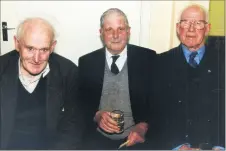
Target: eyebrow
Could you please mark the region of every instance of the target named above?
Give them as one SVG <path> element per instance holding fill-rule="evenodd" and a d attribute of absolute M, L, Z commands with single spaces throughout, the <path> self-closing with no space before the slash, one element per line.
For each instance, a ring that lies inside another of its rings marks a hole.
<path fill-rule="evenodd" d="M 182 21 L 201 21 L 208 22 L 204 20 L 195 20 L 183 19 L 179 20 Z"/>
<path fill-rule="evenodd" d="M 24 46 L 28 48 L 29 47 L 37 49 L 50 49 L 50 47 L 35 48 L 34 46 L 24 44 Z"/>

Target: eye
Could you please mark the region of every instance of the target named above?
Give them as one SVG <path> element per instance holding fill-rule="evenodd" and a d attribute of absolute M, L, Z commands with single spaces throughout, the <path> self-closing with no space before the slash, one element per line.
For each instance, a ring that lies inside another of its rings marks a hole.
<path fill-rule="evenodd" d="M 44 48 L 39 50 L 42 52 L 48 52 L 50 50 L 48 48 Z"/>
<path fill-rule="evenodd" d="M 124 31 L 125 29 L 125 27 L 119 27 L 120 32 L 121 31 Z"/>
<path fill-rule="evenodd" d="M 201 21 L 197 21 L 196 24 L 197 25 L 201 25 L 203 23 Z"/>
<path fill-rule="evenodd" d="M 191 22 L 186 20 L 185 19 L 184 24 L 189 25 L 190 23 Z"/>
<path fill-rule="evenodd" d="M 28 52 L 29 51 L 33 51 L 35 49 L 32 47 L 27 47 Z"/>
<path fill-rule="evenodd" d="M 106 28 L 105 31 L 108 32 L 112 31 L 112 28 Z"/>

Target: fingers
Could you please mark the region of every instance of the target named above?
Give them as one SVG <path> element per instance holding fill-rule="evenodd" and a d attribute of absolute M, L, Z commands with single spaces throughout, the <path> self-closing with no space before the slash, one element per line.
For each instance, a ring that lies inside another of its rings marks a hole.
<path fill-rule="evenodd" d="M 109 133 L 119 132 L 120 129 L 118 128 L 117 123 L 117 122 L 113 120 L 110 116 L 110 112 L 102 112 L 100 116 L 100 121 L 98 123 L 99 127 L 105 131 Z"/>
<path fill-rule="evenodd" d="M 127 140 L 129 141 L 127 145 L 127 146 L 131 146 L 136 144 L 137 143 L 142 143 L 146 140 L 140 135 L 138 134 L 140 133 L 134 132 L 130 132 L 130 133 Z"/>
<path fill-rule="evenodd" d="M 128 142 L 127 146 L 131 146 L 137 143 L 143 143 L 145 140 L 145 135 L 147 131 L 148 127 L 147 129 L 148 125 L 145 123 L 139 123 L 135 125 L 135 126 L 131 131 L 128 137 L 129 143 Z"/>
<path fill-rule="evenodd" d="M 191 147 L 187 145 L 184 145 L 180 147 L 179 150 L 201 150 L 198 148 L 191 148 Z"/>
<path fill-rule="evenodd" d="M 100 121 L 100 125 L 99 123 L 100 128 L 101 128 L 105 131 L 109 133 L 113 133 L 117 131 L 117 126 L 115 126 L 106 120 L 104 119 L 103 119 Z"/>

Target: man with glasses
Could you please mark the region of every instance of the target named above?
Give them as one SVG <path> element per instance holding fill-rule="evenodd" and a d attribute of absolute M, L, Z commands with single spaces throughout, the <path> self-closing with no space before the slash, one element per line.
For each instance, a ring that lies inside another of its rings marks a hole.
<path fill-rule="evenodd" d="M 218 46 L 214 45 L 205 44 L 205 38 L 208 34 L 210 27 L 205 9 L 198 5 L 190 5 L 182 11 L 179 22 L 176 25 L 177 35 L 181 42 L 179 46 L 159 55 L 158 60 L 159 77 L 157 88 L 159 96 L 158 105 L 157 109 L 162 108 L 155 113 L 159 113 L 159 118 L 152 124 L 156 137 L 153 138 L 157 140 L 157 149 L 180 149 L 184 150 L 201 149 L 224 149 L 221 147 L 225 147 L 225 123 L 224 84 L 224 54 L 222 50 L 218 49 Z M 159 127 L 159 131 L 155 129 Z"/>
<path fill-rule="evenodd" d="M 54 53 L 53 51 L 56 44 L 54 29 L 50 23 L 41 18 L 30 18 L 23 21 L 18 27 L 17 35 L 14 38 L 16 50 L 14 50 L 0 57 L 0 99 L 1 119 L 0 123 L 1 129 L 1 149 L 18 149 L 23 150 L 27 149 L 31 150 L 42 149 L 40 150 L 55 149 L 75 149 L 79 143 L 83 125 L 77 99 L 77 85 L 78 70 L 77 66 L 67 59 Z"/>

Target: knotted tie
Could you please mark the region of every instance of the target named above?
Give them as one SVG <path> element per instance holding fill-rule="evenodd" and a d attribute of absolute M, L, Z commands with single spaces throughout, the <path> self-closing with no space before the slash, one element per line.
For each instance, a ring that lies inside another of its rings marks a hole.
<path fill-rule="evenodd" d="M 115 74 L 118 74 L 119 72 L 119 70 L 116 64 L 115 63 L 116 61 L 119 57 L 119 55 L 115 55 L 117 56 L 112 56 L 113 61 L 111 65 L 111 72 Z"/>
<path fill-rule="evenodd" d="M 196 52 L 192 52 L 189 57 L 189 62 L 190 66 L 193 66 L 191 67 L 196 68 L 198 65 L 196 61 L 195 62 L 195 58 L 198 53 Z"/>

